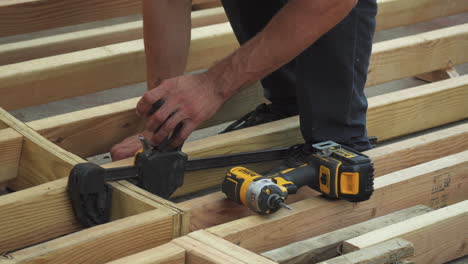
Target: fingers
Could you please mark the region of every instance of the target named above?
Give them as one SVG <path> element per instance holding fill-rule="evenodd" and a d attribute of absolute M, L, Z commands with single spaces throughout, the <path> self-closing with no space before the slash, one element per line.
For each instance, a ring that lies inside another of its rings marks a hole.
<path fill-rule="evenodd" d="M 172 116 L 176 111 L 177 110 L 175 106 L 167 104 L 165 104 L 158 110 L 152 114 L 149 118 L 146 123 L 146 130 L 150 131 L 155 132 L 163 125 L 165 121 L 171 118 L 171 114 Z"/>
<path fill-rule="evenodd" d="M 152 108 L 155 103 L 162 99 L 163 95 L 163 89 L 155 89 L 145 93 L 142 97 L 138 102 L 136 108 L 138 114 L 142 116 L 146 116 L 149 115 Z"/>
<path fill-rule="evenodd" d="M 186 120 L 186 116 L 180 112 L 176 112 L 170 116 L 159 128 L 153 135 L 151 140 L 153 144 L 157 145 L 163 141 L 166 138 L 173 134 L 175 129 L 179 123 L 181 123 L 185 118 Z"/>
<path fill-rule="evenodd" d="M 181 146 L 192 132 L 194 131 L 197 126 L 194 122 L 190 121 L 185 121 L 187 122 L 184 122 L 183 126 L 178 134 L 174 137 L 170 143 L 171 147 L 175 147 L 174 148 Z"/>

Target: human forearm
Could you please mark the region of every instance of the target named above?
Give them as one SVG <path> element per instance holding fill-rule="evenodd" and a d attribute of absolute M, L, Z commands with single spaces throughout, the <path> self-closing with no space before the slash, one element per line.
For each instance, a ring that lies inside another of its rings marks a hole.
<path fill-rule="evenodd" d="M 190 42 L 191 22 L 190 14 L 191 12 L 191 0 L 143 0 L 143 17 L 145 50 L 146 54 L 148 89 L 152 89 L 161 83 L 162 80 L 177 76 L 183 74 L 186 66 Z"/>
<path fill-rule="evenodd" d="M 291 0 L 272 20 L 258 35 L 244 45 L 230 56 L 220 62 L 209 70 L 206 76 L 212 80 L 221 91 L 225 98 L 229 98 L 241 88 L 267 75 L 288 62 L 298 55 L 339 22 L 347 15 L 357 2 L 357 0 Z"/>

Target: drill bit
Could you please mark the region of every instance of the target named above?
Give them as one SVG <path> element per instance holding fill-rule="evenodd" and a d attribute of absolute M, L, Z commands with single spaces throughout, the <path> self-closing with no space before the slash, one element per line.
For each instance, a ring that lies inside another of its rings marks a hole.
<path fill-rule="evenodd" d="M 283 202 L 280 202 L 279 204 L 280 206 L 289 210 L 292 210 L 292 208 Z"/>

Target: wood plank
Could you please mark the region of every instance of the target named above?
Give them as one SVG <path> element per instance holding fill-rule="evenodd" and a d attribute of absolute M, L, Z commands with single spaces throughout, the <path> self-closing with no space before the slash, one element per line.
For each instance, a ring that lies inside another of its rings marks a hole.
<path fill-rule="evenodd" d="M 350 239 L 344 242 L 343 249 L 345 253 L 369 247 L 397 237 L 407 240 L 414 244 L 415 251 L 415 255 L 411 260 L 417 263 L 444 263 L 458 258 L 468 254 L 468 249 L 466 246 L 468 242 L 468 230 L 467 226 L 468 220 L 468 199 L 456 204 L 419 216 L 374 231 L 355 238 Z"/>
<path fill-rule="evenodd" d="M 388 264 L 399 263 L 399 261 L 409 257 L 413 256 L 414 252 L 414 248 L 413 244 L 405 240 L 398 238 L 396 238 L 361 250 L 350 253 L 319 263 L 320 264 L 373 264 L 371 263 Z"/>
<path fill-rule="evenodd" d="M 37 245 L 11 253 L 9 257 L 17 262 L 26 263 L 35 263 L 39 262 L 54 263 L 103 263 L 114 260 L 165 244 L 176 236 L 172 233 L 173 218 L 165 212 L 158 209 L 137 215 L 128 217 L 109 223 L 87 229 Z"/>
<path fill-rule="evenodd" d="M 10 187 L 14 189 L 20 189 L 30 187 L 62 177 L 68 174 L 73 165 L 83 161 L 82 159 L 75 155 L 62 149 L 54 144 L 50 142 L 25 124 L 19 121 L 7 112 L 0 108 L 0 119 L 9 126 L 24 137 L 21 152 L 17 177 L 10 182 Z"/>
<path fill-rule="evenodd" d="M 420 22 L 431 20 L 435 18 L 453 15 L 468 12 L 468 7 L 464 0 L 414 0 L 410 1 L 392 0 L 378 0 L 377 30 L 378 31 L 406 25 L 414 24 Z"/>
<path fill-rule="evenodd" d="M 369 135 L 377 136 L 381 141 L 430 128 L 436 126 L 468 118 L 468 105 L 464 102 L 468 101 L 468 75 L 465 76 L 444 81 L 373 97 L 369 99 L 368 124 Z M 225 134 L 213 136 L 209 138 L 187 143 L 183 150 L 192 157 L 196 157 L 227 154 L 245 151 L 252 151 L 277 147 L 285 147 L 303 142 L 299 127 L 298 116 L 281 120 L 258 126 L 240 130 Z M 222 168 L 203 171 L 186 173 L 184 185 L 178 189 L 175 196 L 193 192 L 220 184 L 228 168 Z M 132 158 L 106 165 L 110 167 L 123 166 L 133 163 Z M 263 166 L 263 169 L 268 169 L 268 166 Z"/>
<path fill-rule="evenodd" d="M 369 156 L 373 159 L 375 167 L 375 177 L 378 177 L 413 166 L 464 151 L 468 149 L 468 122 L 454 127 L 445 129 L 394 143 L 365 152 L 365 154 Z M 196 230 L 211 227 L 248 216 L 253 214 L 250 210 L 226 199 L 224 194 L 218 192 L 212 194 L 197 198 L 181 203 L 186 207 L 191 209 L 191 230 Z M 311 197 L 320 195 L 305 187 L 300 189 L 298 194 L 289 197 L 287 203 L 291 203 Z M 219 172 L 219 175 L 224 175 L 225 172 Z M 248 168 L 253 168 L 249 164 Z M 270 169 L 275 167 L 271 166 Z"/>
<path fill-rule="evenodd" d="M 22 146 L 23 140 L 23 136 L 14 130 L 10 128 L 6 128 L 4 129 L 0 129 L 0 183 L 3 183 L 16 177 L 17 175 Z"/>
<path fill-rule="evenodd" d="M 282 264 L 316 263 L 341 256 L 342 251 L 341 246 L 344 241 L 396 223 L 422 215 L 433 210 L 426 206 L 417 206 L 409 208 L 364 222 L 305 240 L 294 243 L 281 248 L 262 253 L 262 255 L 275 261 Z"/>
<path fill-rule="evenodd" d="M 243 262 L 231 257 L 225 253 L 217 250 L 194 239 L 187 236 L 185 236 L 173 240 L 172 243 L 185 249 L 186 251 L 186 264 L 246 264 Z"/>
<path fill-rule="evenodd" d="M 366 202 L 354 203 L 343 201 L 332 201 L 314 197 L 290 205 L 293 210 L 281 210 L 267 217 L 258 215 L 248 217 L 207 229 L 210 232 L 242 247 L 257 253 L 266 251 L 345 227 L 409 207 L 417 205 L 426 205 L 432 208 L 439 208 L 462 201 L 468 198 L 468 150 L 460 153 L 392 173 L 375 179 L 374 183 L 375 191 L 372 198 Z"/>
<path fill-rule="evenodd" d="M 70 0 L 65 2 L 58 0 L 50 0 L 46 1 L 36 0 L 4 0 L 0 5 L 0 36 L 5 36 L 25 33 L 70 25 L 124 16 L 127 16 L 141 13 L 142 6 L 142 2 L 138 0 L 115 0 L 111 2 L 99 0 Z M 195 4 L 199 5 L 203 3 L 214 2 L 211 0 L 207 0 Z"/>
<path fill-rule="evenodd" d="M 21 41 L 0 46 L 0 65 L 4 65 L 12 63 L 65 53 L 107 45 L 119 42 L 134 40 L 138 38 L 142 38 L 142 22 L 141 19 L 137 21 L 119 24 L 87 30 L 78 31 L 39 38 L 32 40 Z M 415 0 L 411 1 L 399 0 L 378 0 L 379 10 L 377 17 L 377 31 L 434 19 L 434 18 L 468 12 L 468 7 L 464 4 L 464 0 Z M 205 9 L 192 12 L 192 26 L 196 27 L 225 22 L 227 22 L 227 18 L 223 9 L 219 7 Z M 399 19 L 394 19 L 397 15 Z"/>
<path fill-rule="evenodd" d="M 52 35 L 48 34 L 44 34 L 45 36 L 32 39 L 28 39 L 0 45 L 0 65 L 4 65 L 56 55 L 108 45 L 116 43 L 134 40 L 143 38 L 142 23 L 142 18 L 135 21 L 125 22 L 103 27 L 98 27 Z M 222 8 L 211 8 L 192 12 L 192 27 L 195 28 L 220 23 L 227 22 L 227 18 Z"/>
<path fill-rule="evenodd" d="M 227 241 L 208 232 L 203 230 L 198 230 L 200 231 L 192 232 L 187 236 L 226 254 L 233 258 L 237 259 L 245 263 L 252 264 L 273 264 L 277 262 L 275 262 L 256 254 Z"/>
<path fill-rule="evenodd" d="M 185 250 L 182 248 L 172 243 L 168 243 L 161 246 L 138 253 L 130 256 L 113 261 L 106 264 L 125 264 L 129 263 L 138 264 L 185 264 Z"/>
<path fill-rule="evenodd" d="M 366 86 L 376 85 L 380 83 L 414 76 L 423 73 L 448 67 L 452 64 L 457 65 L 468 61 L 468 55 L 464 51 L 468 45 L 468 23 L 456 26 L 450 27 L 410 36 L 377 43 L 373 47 L 373 55 L 370 62 L 369 73 Z"/>
<path fill-rule="evenodd" d="M 83 229 L 77 222 L 74 214 L 66 191 L 67 179 L 64 178 L 24 190 L 16 192 L 0 197 L 0 231 L 2 235 L 0 238 L 0 251 L 4 252 L 13 250 L 68 234 Z M 179 217 L 176 212 L 167 208 L 156 201 L 150 201 L 146 198 L 116 183 L 112 183 L 114 188 L 113 197 L 112 219 L 116 220 L 150 211 L 156 208 L 161 212 L 174 218 L 173 222 Z"/>
<path fill-rule="evenodd" d="M 136 40 L 127 42 L 25 62 L 2 66 L 0 68 L 0 90 L 3 95 L 0 104 L 7 109 L 15 109 L 94 92 L 139 82 L 145 80 L 145 60 L 142 40 Z M 403 78 L 446 67 L 448 63 L 458 64 L 468 62 L 468 55 L 463 52 L 468 45 L 468 24 L 452 27 L 388 41 L 375 44 L 368 77 L 368 85 L 373 85 L 384 82 Z M 192 32 L 192 41 L 187 69 L 189 71 L 210 67 L 215 62 L 228 55 L 239 46 L 228 23 L 195 28 Z M 38 95 L 33 97 L 23 97 L 23 93 Z M 414 61 L 421 62 L 414 65 Z M 69 88 L 63 90 L 64 85 Z"/>

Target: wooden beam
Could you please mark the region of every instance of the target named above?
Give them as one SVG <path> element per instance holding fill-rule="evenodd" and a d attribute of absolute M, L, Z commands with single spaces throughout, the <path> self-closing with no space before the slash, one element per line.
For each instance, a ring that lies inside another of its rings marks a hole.
<path fill-rule="evenodd" d="M 138 253 L 130 256 L 113 261 L 106 264 L 125 264 L 129 263 L 136 264 L 186 264 L 185 257 L 186 253 L 184 249 L 172 243 L 168 243 L 161 246 Z"/>
<path fill-rule="evenodd" d="M 134 134 L 138 129 L 137 125 L 139 121 L 134 112 L 134 107 L 138 99 L 131 99 L 126 101 L 102 106 L 32 122 L 29 124 L 35 129 L 46 136 L 50 140 L 70 151 L 85 156 L 95 155 L 109 150 L 113 144 L 118 142 L 127 136 Z M 240 110 L 232 111 L 232 115 L 226 116 L 234 119 L 245 113 L 250 105 L 260 101 L 261 95 L 261 91 L 254 87 L 249 90 L 232 99 L 232 104 L 226 106 L 226 112 L 222 112 L 215 118 L 216 122 L 211 122 L 210 124 L 229 120 L 222 118 L 223 114 L 241 105 L 244 99 L 249 102 L 245 107 L 239 107 Z M 92 138 L 100 139 L 99 142 L 94 142 L 85 146 L 81 143 L 83 138 L 88 140 Z M 460 77 L 463 79 L 457 79 L 463 82 L 466 77 Z M 255 100 L 253 96 L 257 97 L 258 101 Z"/>
<path fill-rule="evenodd" d="M 367 86 L 375 85 L 380 83 L 414 76 L 423 73 L 448 67 L 452 64 L 457 65 L 468 61 L 468 56 L 462 52 L 468 45 L 468 23 L 456 26 L 450 27 L 410 36 L 377 43 L 373 47 L 373 54 L 371 60 L 367 82 Z"/>
<path fill-rule="evenodd" d="M 415 252 L 415 256 L 411 259 L 417 263 L 445 263 L 468 254 L 468 249 L 466 246 L 468 242 L 468 230 L 467 226 L 468 220 L 468 200 L 419 216 L 374 231 L 352 239 L 345 241 L 343 245 L 344 253 L 366 248 L 385 241 L 399 237 L 409 241 L 414 244 Z M 434 192 L 439 191 L 436 188 Z"/>
<path fill-rule="evenodd" d="M 23 140 L 23 136 L 14 130 L 10 128 L 6 128 L 4 129 L 0 129 L 0 183 L 3 183 L 16 177 L 17 175 L 22 146 Z"/>
<path fill-rule="evenodd" d="M 0 90 L 3 96 L 0 105 L 6 109 L 14 109 L 48 102 L 69 97 L 81 95 L 144 81 L 146 76 L 144 49 L 142 39 L 127 42 L 54 56 L 10 65 L 0 66 Z M 193 29 L 192 34 L 192 41 L 187 69 L 188 72 L 208 67 L 215 61 L 226 56 L 238 47 L 237 41 L 232 33 L 230 26 L 226 23 Z M 22 96 L 22 94 L 34 94 L 38 96 Z M 16 90 L 15 94 L 11 93 L 14 86 Z M 23 80 L 22 85 L 18 80 Z"/>
<path fill-rule="evenodd" d="M 76 221 L 66 190 L 67 179 L 61 179 L 0 197 L 0 231 L 2 235 L 0 239 L 0 251 L 5 252 L 14 250 L 62 236 L 83 229 Z M 164 232 L 170 232 L 175 237 L 181 234 L 180 228 L 177 224 L 181 222 L 178 212 L 168 208 L 157 201 L 151 200 L 116 183 L 112 183 L 114 188 L 113 197 L 112 219 L 116 220 L 158 209 L 158 218 L 151 218 L 157 222 L 160 216 L 168 216 L 175 225 Z M 55 247 L 48 246 L 40 253 L 49 252 L 53 248 L 72 245 L 79 240 L 73 240 L 66 244 L 58 243 Z M 138 228 L 140 221 L 134 220 L 124 220 L 131 223 L 123 227 Z M 109 229 L 115 228 L 111 221 Z M 94 236 L 99 234 L 91 231 Z M 77 237 L 83 239 L 88 236 Z M 151 219 L 150 216 L 143 219 Z M 43 248 L 42 244 L 39 248 Z"/>
<path fill-rule="evenodd" d="M 451 128 L 445 129 L 425 135 L 397 142 L 365 152 L 365 154 L 371 157 L 375 165 L 375 177 L 379 177 L 400 170 L 436 159 L 451 155 L 468 149 L 468 122 Z M 227 200 L 224 194 L 220 192 L 193 199 L 182 203 L 186 207 L 191 208 L 191 229 L 195 230 L 207 228 L 245 217 L 253 214 L 249 209 Z M 290 196 L 287 202 L 292 203 L 310 197 L 319 195 L 308 188 L 301 188 L 298 194 Z M 227 169 L 224 172 L 220 171 L 217 176 L 223 175 Z M 270 164 L 270 169 L 275 167 Z M 251 164 L 247 167 L 251 168 Z"/>
<path fill-rule="evenodd" d="M 86 49 L 142 38 L 142 22 L 140 18 L 138 21 L 118 24 L 86 30 L 81 30 L 52 36 L 48 36 L 32 40 L 20 41 L 13 43 L 0 46 L 0 65 L 4 65 L 29 60 Z M 468 8 L 464 4 L 463 0 L 415 0 L 411 1 L 399 0 L 378 0 L 379 12 L 377 16 L 377 31 L 434 19 L 434 18 L 468 12 Z M 227 18 L 222 8 L 209 8 L 192 12 L 192 26 L 196 27 L 225 22 L 227 22 Z M 400 19 L 394 19 L 397 15 Z"/>
<path fill-rule="evenodd" d="M 384 140 L 430 128 L 436 126 L 468 118 L 468 105 L 464 102 L 468 101 L 468 75 L 462 77 L 378 96 L 369 99 L 368 124 L 369 134 Z M 238 152 L 290 146 L 303 141 L 300 132 L 298 118 L 293 117 L 261 125 L 188 143 L 184 147 L 184 151 L 192 157 L 219 155 Z M 197 191 L 220 184 L 228 168 L 222 168 L 186 173 L 184 186 L 178 189 L 175 196 Z M 112 167 L 123 166 L 133 163 L 132 158 L 107 165 Z M 261 170 L 269 168 L 263 165 Z"/>
<path fill-rule="evenodd" d="M 391 240 L 383 242 L 361 250 L 350 253 L 319 263 L 320 264 L 369 264 L 373 263 L 386 264 L 391 264 L 398 263 L 399 261 L 413 256 L 414 252 L 414 248 L 413 244 L 405 240 L 398 238 L 396 238 Z"/>
<path fill-rule="evenodd" d="M 232 243 L 210 233 L 203 230 L 189 233 L 188 237 L 196 240 L 208 246 L 226 254 L 233 258 L 237 259 L 245 263 L 250 264 L 272 264 L 277 263 L 247 250 Z"/>
<path fill-rule="evenodd" d="M 13 189 L 16 186 L 21 186 L 21 188 L 25 188 L 33 186 L 68 175 L 68 173 L 73 165 L 83 161 L 82 159 L 75 155 L 62 149 L 50 142 L 25 124 L 19 121 L 7 112 L 0 108 L 0 120 L 7 124 L 19 134 L 23 136 L 23 140 L 19 164 L 17 177 L 10 182 Z"/>
<path fill-rule="evenodd" d="M 14 35 L 70 25 L 83 23 L 112 18 L 137 14 L 141 14 L 142 4 L 140 0 L 116 0 L 111 2 L 99 0 L 72 0 L 65 2 L 57 0 L 42 1 L 40 0 L 4 0 L 0 5 L 0 36 Z M 214 1 L 207 0 L 196 4 L 197 5 Z"/>
<path fill-rule="evenodd" d="M 43 37 L 18 41 L 0 45 L 0 65 L 4 65 L 56 55 L 108 45 L 116 43 L 134 40 L 143 38 L 142 25 L 142 19 L 138 20 L 101 27 L 97 27 L 88 29 L 68 32 L 53 35 L 47 34 Z M 220 23 L 227 22 L 227 18 L 222 8 L 212 8 L 192 12 L 192 27 L 195 28 Z"/>
<path fill-rule="evenodd" d="M 287 245 L 287 246 L 262 253 L 262 255 L 275 261 L 282 264 L 316 263 L 341 256 L 341 246 L 344 241 L 396 223 L 422 215 L 433 210 L 426 206 L 416 206 L 411 208 L 406 209 L 367 221 L 360 223 L 312 238 Z"/>
<path fill-rule="evenodd" d="M 392 0 L 378 0 L 377 30 L 379 31 L 396 27 L 413 24 L 434 19 L 440 17 L 448 16 L 468 12 L 468 7 L 464 0 L 414 0 L 410 1 Z"/>
<path fill-rule="evenodd" d="M 210 232 L 244 248 L 257 253 L 266 251 L 345 227 L 409 207 L 421 204 L 436 208 L 442 207 L 462 201 L 468 198 L 468 183 L 466 179 L 468 175 L 468 150 L 460 153 L 422 164 L 377 178 L 374 182 L 375 191 L 371 199 L 365 202 L 357 203 L 352 203 L 344 201 L 331 201 L 321 198 L 313 197 L 290 205 L 293 210 L 281 210 L 267 217 L 258 215 L 246 217 L 241 219 L 207 229 Z"/>
<path fill-rule="evenodd" d="M 69 97 L 81 95 L 143 81 L 145 80 L 145 62 L 143 44 L 141 40 L 127 42 L 20 63 L 13 64 L 0 67 L 0 90 L 3 96 L 0 104 L 7 109 L 14 109 L 44 103 Z M 392 80 L 403 78 L 446 67 L 448 63 L 458 64 L 468 62 L 468 56 L 463 51 L 467 48 L 468 24 L 452 27 L 375 44 L 368 79 L 368 86 Z M 209 67 L 214 63 L 234 51 L 239 46 L 228 23 L 194 29 L 192 33 L 192 42 L 187 71 L 191 71 Z M 41 96 L 27 97 L 21 95 L 33 93 Z M 415 61 L 422 62 L 417 64 L 412 63 Z"/>
<path fill-rule="evenodd" d="M 172 243 L 182 248 L 186 251 L 186 264 L 244 264 L 246 263 L 231 257 L 223 252 L 219 251 L 204 244 L 190 237 L 185 236 L 173 240 Z"/>

